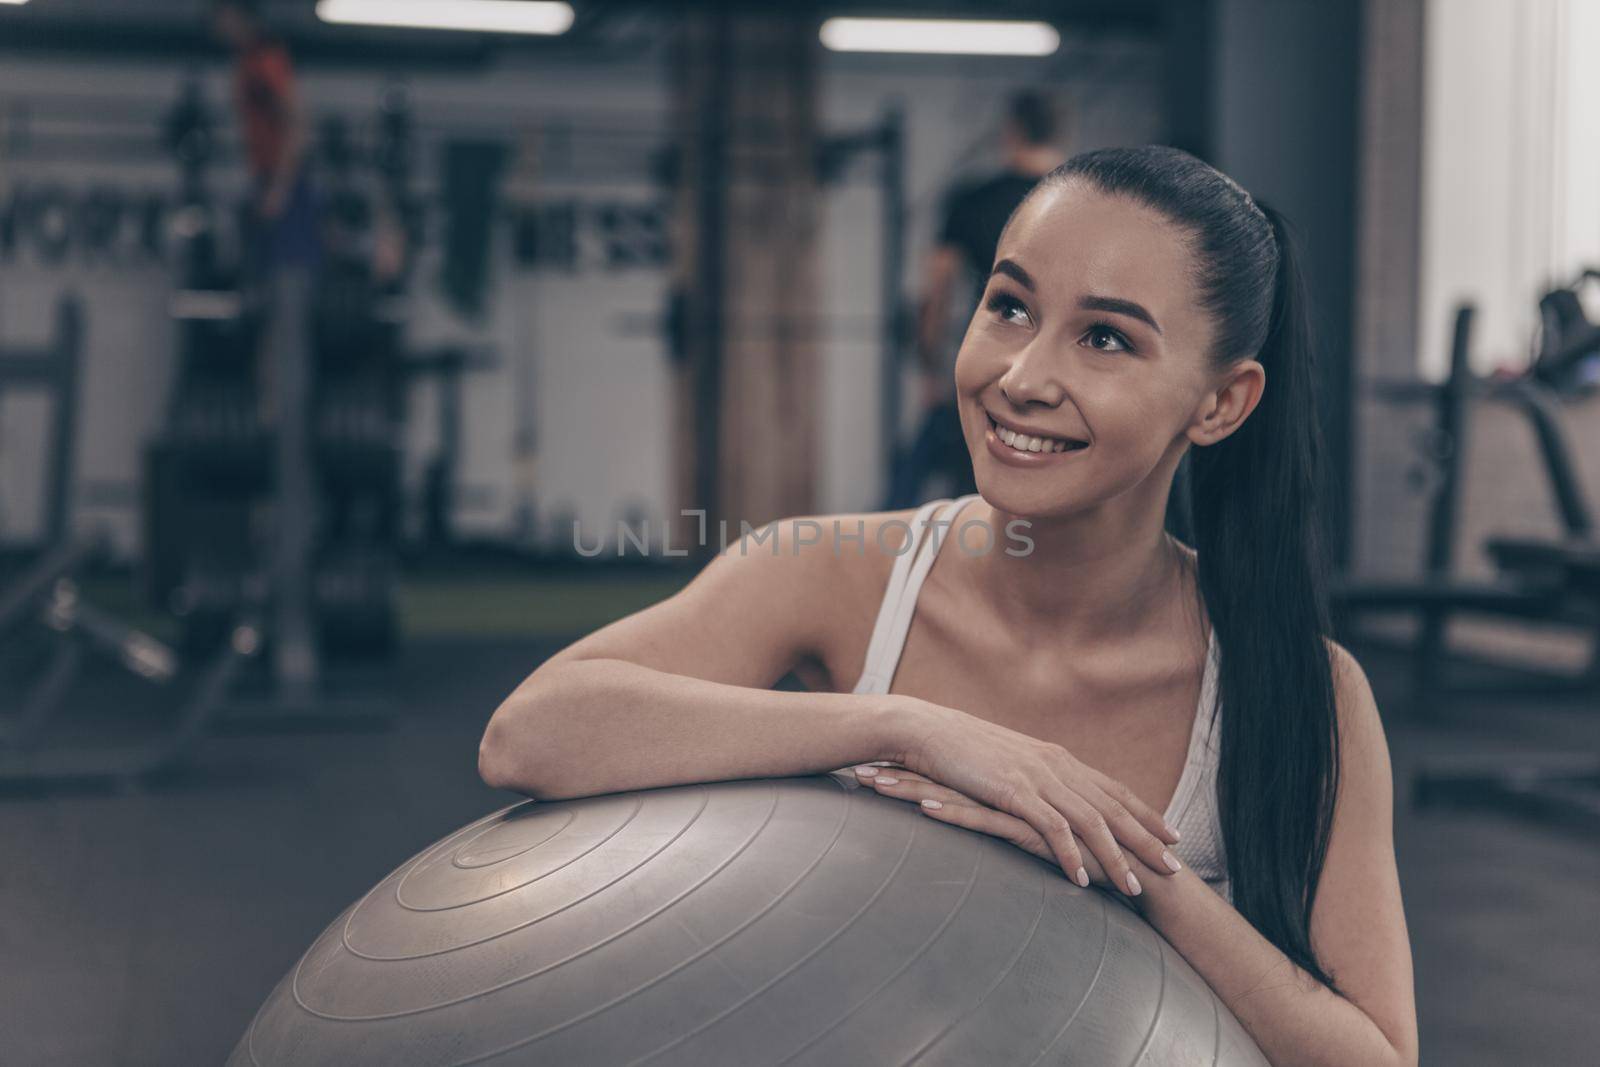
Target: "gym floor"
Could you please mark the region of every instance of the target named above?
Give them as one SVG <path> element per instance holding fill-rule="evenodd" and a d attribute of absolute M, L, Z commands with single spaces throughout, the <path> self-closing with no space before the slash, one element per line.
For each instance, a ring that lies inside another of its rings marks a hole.
<path fill-rule="evenodd" d="M 518 579 L 458 575 L 412 582 L 405 593 L 409 630 L 405 652 L 363 684 L 397 713 L 390 729 L 365 733 L 223 734 L 209 739 L 184 773 L 132 793 L 58 791 L 0 795 L 0 837 L 9 853 L 0 868 L 0 957 L 8 961 L 0 1003 L 0 1045 L 6 1063 L 157 1065 L 221 1063 L 270 989 L 338 911 L 390 871 L 444 834 L 517 798 L 483 787 L 475 773 L 476 741 L 490 710 L 532 667 L 584 630 L 671 592 L 673 577 Z M 1570 833 L 1490 812 L 1414 811 L 1404 799 L 1418 759 L 1454 754 L 1515 756 L 1519 751 L 1600 750 L 1600 720 L 1582 704 L 1480 697 L 1458 702 L 1445 723 L 1417 724 L 1406 707 L 1403 660 L 1381 649 L 1356 646 L 1386 717 L 1398 784 L 1397 843 L 1415 959 L 1424 1063 L 1460 1066 L 1584 1062 L 1600 1047 L 1600 1022 L 1592 1003 L 1600 972 L 1593 927 L 1572 928 L 1572 917 L 1600 915 L 1600 854 Z M 159 726 L 162 704 L 110 672 L 91 678 L 80 694 L 75 732 L 108 740 Z"/>

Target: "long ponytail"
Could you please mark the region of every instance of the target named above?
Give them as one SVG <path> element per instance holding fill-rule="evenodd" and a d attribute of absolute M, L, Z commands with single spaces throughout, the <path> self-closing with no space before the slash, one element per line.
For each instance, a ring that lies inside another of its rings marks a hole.
<path fill-rule="evenodd" d="M 1318 514 L 1323 459 L 1314 392 L 1315 369 L 1304 289 L 1292 240 L 1282 217 L 1263 205 L 1278 252 L 1271 321 L 1257 359 L 1266 371 L 1266 386 L 1257 407 L 1239 429 L 1221 442 L 1192 452 L 1192 516 L 1200 591 L 1221 645 L 1219 699 L 1223 707 L 1218 784 L 1219 813 L 1235 907 L 1295 963 L 1331 986 L 1311 947 L 1310 918 L 1327 848 L 1338 778 L 1336 703 L 1327 643 L 1326 566 Z"/>

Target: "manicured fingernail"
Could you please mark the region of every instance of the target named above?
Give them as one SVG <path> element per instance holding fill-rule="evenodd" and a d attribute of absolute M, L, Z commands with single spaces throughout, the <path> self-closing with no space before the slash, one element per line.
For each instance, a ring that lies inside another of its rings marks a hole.
<path fill-rule="evenodd" d="M 1080 866 L 1077 870 L 1074 876 L 1074 880 L 1082 887 L 1087 888 L 1089 885 L 1089 876 L 1086 868 Z"/>
<path fill-rule="evenodd" d="M 1134 873 L 1130 871 L 1127 876 L 1126 881 L 1130 895 L 1136 896 L 1143 892 L 1140 884 Z"/>
<path fill-rule="evenodd" d="M 1162 854 L 1163 861 L 1170 870 L 1175 873 L 1182 869 L 1181 863 L 1168 851 L 1164 850 Z"/>
<path fill-rule="evenodd" d="M 935 810 L 942 809 L 942 802 L 934 799 L 925 799 L 921 801 L 921 805 L 926 808 Z"/>
<path fill-rule="evenodd" d="M 1167 831 L 1174 844 L 1181 840 L 1181 835 L 1177 829 L 1168 826 Z"/>
<path fill-rule="evenodd" d="M 895 785 L 899 783 L 899 779 L 891 776 L 880 776 L 875 779 L 875 783 L 879 785 Z"/>
<path fill-rule="evenodd" d="M 867 777 L 877 774 L 878 768 L 870 765 L 863 765 L 855 767 L 855 773 L 862 776 Z"/>

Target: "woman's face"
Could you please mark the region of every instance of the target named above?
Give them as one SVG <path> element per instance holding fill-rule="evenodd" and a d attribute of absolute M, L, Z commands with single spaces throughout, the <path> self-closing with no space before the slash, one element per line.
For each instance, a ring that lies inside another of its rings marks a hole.
<path fill-rule="evenodd" d="M 955 370 L 960 415 L 978 486 L 989 503 L 1013 514 L 1046 517 L 1084 511 L 1144 484 L 1164 509 L 1170 478 L 1186 439 L 1207 444 L 1227 434 L 1211 434 L 1209 424 L 1228 413 L 1207 358 L 1214 326 L 1200 305 L 1184 231 L 1150 208 L 1073 182 L 1040 190 L 1017 212 L 998 245 L 995 269 L 963 340 Z M 1039 451 L 1019 451 L 1008 441 L 1014 429 L 1049 439 Z"/>

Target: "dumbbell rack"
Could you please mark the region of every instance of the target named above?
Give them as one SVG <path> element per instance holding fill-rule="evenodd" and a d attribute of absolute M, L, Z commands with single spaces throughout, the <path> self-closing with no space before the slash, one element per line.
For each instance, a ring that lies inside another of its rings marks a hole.
<path fill-rule="evenodd" d="M 318 637 L 318 595 L 351 600 L 348 575 L 319 573 L 313 556 L 318 510 L 319 447 L 331 428 L 313 419 L 310 307 L 312 280 L 306 269 L 283 270 L 270 284 L 236 290 L 179 290 L 170 307 L 181 330 L 224 330 L 209 340 L 230 335 L 233 355 L 252 347 L 268 364 L 264 410 L 248 400 L 252 390 L 240 386 L 229 403 L 209 404 L 190 395 L 179 398 L 169 416 L 169 435 L 152 448 L 152 480 L 160 481 L 162 469 L 202 470 L 235 518 L 229 529 L 250 545 L 250 508 L 270 501 L 270 531 L 261 552 L 225 545 L 221 568 L 195 570 L 192 562 L 179 578 L 165 574 L 171 592 L 163 598 L 184 622 L 193 646 L 210 647 L 229 640 L 234 620 L 244 614 L 259 620 L 266 678 L 230 694 L 219 725 L 230 731 L 384 728 L 392 720 L 388 708 L 375 700 L 338 698 L 326 686 Z M 177 537 L 195 541 L 190 532 L 152 529 L 146 539 L 156 548 Z M 160 598 L 168 589 L 158 574 L 146 590 Z"/>

